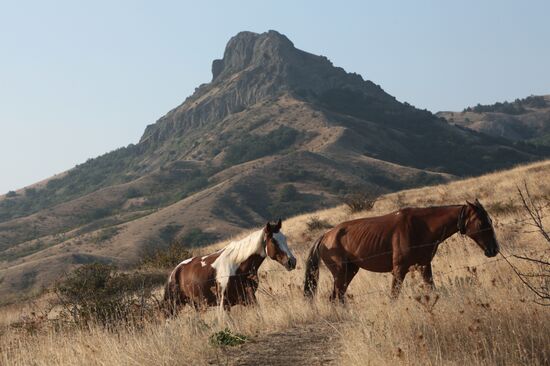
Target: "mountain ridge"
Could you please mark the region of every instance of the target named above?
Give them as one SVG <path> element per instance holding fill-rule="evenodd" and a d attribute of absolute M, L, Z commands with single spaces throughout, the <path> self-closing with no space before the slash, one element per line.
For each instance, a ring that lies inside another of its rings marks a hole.
<path fill-rule="evenodd" d="M 492 105 L 478 105 L 473 107 L 469 107 L 460 112 L 445 111 L 439 112 L 435 115 L 446 119 L 449 123 L 487 134 L 496 137 L 501 137 L 513 141 L 523 141 L 550 146 L 550 95 L 532 96 L 521 99 L 517 99 L 513 102 L 498 102 Z"/>

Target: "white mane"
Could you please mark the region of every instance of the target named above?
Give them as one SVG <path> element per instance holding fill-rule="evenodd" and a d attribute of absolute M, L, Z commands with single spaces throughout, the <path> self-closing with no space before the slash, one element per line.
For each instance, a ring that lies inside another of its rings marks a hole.
<path fill-rule="evenodd" d="M 216 269 L 216 279 L 221 288 L 222 294 L 225 290 L 230 276 L 234 275 L 239 265 L 255 253 L 264 257 L 266 256 L 265 249 L 263 246 L 263 238 L 264 230 L 261 229 L 240 240 L 229 243 L 222 251 L 218 258 L 212 263 L 212 267 Z"/>

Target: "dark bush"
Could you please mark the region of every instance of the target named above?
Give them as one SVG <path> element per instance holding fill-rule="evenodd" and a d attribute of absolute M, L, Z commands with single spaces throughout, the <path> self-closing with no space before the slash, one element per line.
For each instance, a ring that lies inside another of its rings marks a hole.
<path fill-rule="evenodd" d="M 144 254 L 141 261 L 141 266 L 146 268 L 165 269 L 169 269 L 173 268 L 182 261 L 192 257 L 192 253 L 185 247 L 181 241 L 175 241 L 167 247 L 154 249 L 152 252 Z"/>
<path fill-rule="evenodd" d="M 137 188 L 131 187 L 126 191 L 126 198 L 129 199 L 136 198 L 142 196 L 142 194 Z"/>
<path fill-rule="evenodd" d="M 26 188 L 24 192 L 26 197 L 27 197 L 31 198 L 36 196 L 37 195 L 37 191 L 36 189 L 31 187 L 32 188 Z"/>
<path fill-rule="evenodd" d="M 311 216 L 306 223 L 307 227 L 310 232 L 323 229 L 329 229 L 333 227 L 330 223 L 325 220 L 321 220 L 318 216 Z"/>
<path fill-rule="evenodd" d="M 171 244 L 175 239 L 178 232 L 182 229 L 182 225 L 173 224 L 169 224 L 161 229 L 159 235 L 162 241 L 167 244 Z"/>
<path fill-rule="evenodd" d="M 233 165 L 256 159 L 273 153 L 291 147 L 296 140 L 299 134 L 297 130 L 286 126 L 282 126 L 277 129 L 272 131 L 265 135 L 246 135 L 228 147 L 224 160 L 226 165 Z"/>
<path fill-rule="evenodd" d="M 286 202 L 291 201 L 297 198 L 298 196 L 298 192 L 294 185 L 290 184 L 284 185 L 280 192 L 280 200 Z"/>
<path fill-rule="evenodd" d="M 12 198 L 17 196 L 17 193 L 14 191 L 9 191 L 6 195 L 7 198 Z"/>
<path fill-rule="evenodd" d="M 157 308 L 151 292 L 154 287 L 165 280 L 165 275 L 137 273 L 129 274 L 118 272 L 114 266 L 105 264 L 94 263 L 79 267 L 55 285 L 54 291 L 62 308 L 61 317 L 81 325 L 85 325 L 95 322 L 107 327 L 112 327 L 122 323 L 135 322 L 141 320 L 145 317 L 152 316 Z"/>
<path fill-rule="evenodd" d="M 100 231 L 98 234 L 93 237 L 93 241 L 94 243 L 99 244 L 110 240 L 119 233 L 120 229 L 121 228 L 115 227 L 110 227 Z"/>
<path fill-rule="evenodd" d="M 188 247 L 198 247 L 206 245 L 211 243 L 217 240 L 218 236 L 214 234 L 205 232 L 198 228 L 192 228 L 188 232 L 178 239 L 182 244 Z"/>
<path fill-rule="evenodd" d="M 343 200 L 344 202 L 352 213 L 371 210 L 374 206 L 374 205 L 378 198 L 378 194 L 360 193 L 354 193 L 345 196 Z"/>
<path fill-rule="evenodd" d="M 543 108 L 547 106 L 547 103 L 544 97 L 540 96 L 530 96 L 523 99 L 517 99 L 513 102 L 497 102 L 491 105 L 484 105 L 478 104 L 475 106 L 464 109 L 464 112 L 471 112 L 482 113 L 491 112 L 504 113 L 513 115 L 517 115 L 522 114 L 527 112 L 526 107 L 539 108 Z"/>

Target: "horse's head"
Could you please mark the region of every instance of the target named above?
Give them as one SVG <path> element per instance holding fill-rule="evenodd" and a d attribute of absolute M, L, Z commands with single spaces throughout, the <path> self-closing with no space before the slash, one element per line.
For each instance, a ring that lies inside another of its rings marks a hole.
<path fill-rule="evenodd" d="M 499 245 L 497 241 L 491 219 L 486 211 L 478 200 L 476 199 L 474 203 L 467 202 L 461 212 L 461 216 L 458 221 L 460 233 L 465 235 L 474 240 L 479 247 L 483 249 L 486 256 L 489 257 L 493 257 L 497 255 L 499 251 Z"/>
<path fill-rule="evenodd" d="M 295 269 L 296 265 L 296 259 L 290 250 L 287 244 L 286 237 L 280 230 L 282 225 L 281 219 L 279 219 L 277 223 L 273 225 L 268 222 L 264 228 L 264 232 L 266 247 L 266 252 L 267 256 L 283 265 L 288 271 Z"/>

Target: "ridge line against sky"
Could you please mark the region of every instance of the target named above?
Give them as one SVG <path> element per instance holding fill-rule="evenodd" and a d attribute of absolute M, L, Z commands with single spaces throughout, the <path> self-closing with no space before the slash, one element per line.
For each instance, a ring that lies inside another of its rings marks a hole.
<path fill-rule="evenodd" d="M 547 17 L 550 12 L 550 1 L 465 1 L 460 3 L 439 1 L 399 2 L 341 1 L 280 1 L 267 4 L 251 1 L 227 2 L 193 2 L 99 1 L 86 3 L 67 1 L 22 1 L 13 3 L 0 2 L 0 41 L 3 47 L 0 62 L 0 123 L 3 139 L 0 149 L 0 193 L 20 188 L 66 170 L 91 158 L 138 141 L 145 128 L 184 100 L 199 84 L 211 81 L 211 61 L 222 56 L 228 38 L 243 30 L 262 32 L 273 29 L 285 34 L 299 49 L 328 57 L 334 64 L 374 82 L 399 100 L 436 112 L 440 110 L 460 110 L 466 106 L 520 98 L 533 94 L 550 94 L 550 49 L 547 45 L 550 33 Z"/>

